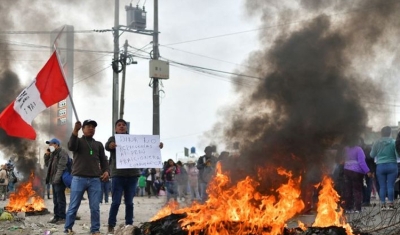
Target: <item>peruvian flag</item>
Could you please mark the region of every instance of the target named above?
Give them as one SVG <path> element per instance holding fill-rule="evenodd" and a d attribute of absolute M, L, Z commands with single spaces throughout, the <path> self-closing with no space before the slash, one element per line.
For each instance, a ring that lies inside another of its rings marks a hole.
<path fill-rule="evenodd" d="M 36 139 L 36 133 L 31 125 L 33 120 L 36 116 L 47 108 L 59 102 L 67 97 L 69 93 L 67 85 L 65 81 L 63 73 L 57 57 L 57 52 L 55 51 L 45 65 L 37 75 L 36 79 L 26 88 L 21 92 L 15 100 L 9 106 L 4 109 L 0 115 L 0 127 L 3 128 L 8 135 L 18 137 L 34 140 Z"/>

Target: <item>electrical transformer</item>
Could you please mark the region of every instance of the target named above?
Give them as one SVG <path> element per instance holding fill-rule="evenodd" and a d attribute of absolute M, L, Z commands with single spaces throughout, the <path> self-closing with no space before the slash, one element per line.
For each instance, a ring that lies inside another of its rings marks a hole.
<path fill-rule="evenodd" d="M 127 26 L 128 28 L 132 28 L 138 30 L 142 30 L 146 29 L 146 13 L 144 7 L 141 10 L 138 6 L 138 5 L 135 7 L 133 7 L 131 3 L 130 6 L 125 6 L 125 7 L 127 14 Z"/>

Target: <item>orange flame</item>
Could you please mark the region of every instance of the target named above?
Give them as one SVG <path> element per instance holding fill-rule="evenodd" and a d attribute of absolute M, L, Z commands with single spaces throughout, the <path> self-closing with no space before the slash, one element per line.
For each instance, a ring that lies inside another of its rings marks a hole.
<path fill-rule="evenodd" d="M 338 208 L 338 204 L 340 196 L 338 194 L 334 189 L 332 179 L 326 176 L 322 180 L 322 188 L 319 195 L 318 200 L 319 198 L 317 212 L 318 212 L 313 226 L 318 227 L 328 227 L 333 225 L 336 226 L 340 226 L 345 228 L 348 235 L 352 235 L 353 233 L 351 226 L 346 222 L 346 218 L 343 214 L 342 208 Z"/>
<path fill-rule="evenodd" d="M 181 220 L 181 226 L 185 227 L 189 232 L 189 234 L 198 234 L 202 230 L 208 234 L 221 235 L 235 234 L 231 231 L 237 231 L 236 234 L 261 234 L 276 235 L 281 234 L 287 221 L 303 209 L 304 205 L 300 198 L 300 192 L 299 187 L 301 179 L 292 179 L 292 174 L 286 171 L 282 168 L 278 169 L 278 173 L 287 177 L 289 181 L 276 190 L 279 195 L 277 199 L 273 196 L 263 195 L 256 191 L 256 187 L 260 184 L 248 177 L 239 182 L 233 187 L 228 187 L 229 179 L 226 175 L 221 173 L 221 166 L 217 164 L 217 172 L 213 180 L 208 187 L 209 199 L 203 204 L 194 204 L 189 208 L 184 208 L 173 211 L 170 204 L 154 217 L 152 220 L 158 219 L 170 214 L 171 212 L 178 213 L 187 213 L 187 217 Z"/>
<path fill-rule="evenodd" d="M 289 220 L 304 209 L 304 204 L 300 197 L 300 191 L 299 186 L 302 178 L 293 179 L 292 173 L 282 168 L 277 169 L 278 174 L 287 178 L 287 183 L 280 186 L 276 191 L 280 195 L 277 197 L 261 194 L 255 190 L 259 184 L 249 177 L 247 177 L 232 187 L 228 187 L 230 181 L 226 174 L 221 173 L 221 167 L 217 164 L 217 172 L 213 180 L 208 187 L 209 199 L 203 204 L 194 203 L 188 208 L 179 208 L 178 202 L 171 202 L 154 216 L 151 221 L 157 220 L 173 213 L 180 214 L 187 213 L 186 217 L 179 221 L 182 227 L 188 230 L 190 235 L 197 235 L 201 233 L 217 235 L 248 234 L 277 235 L 282 233 L 287 221 Z M 342 209 L 338 207 L 339 196 L 333 187 L 333 182 L 331 178 L 325 176 L 321 184 L 322 188 L 320 192 L 316 219 L 313 225 L 315 227 L 323 227 L 336 226 L 345 227 L 347 235 L 352 235 L 352 229 L 346 222 Z M 298 221 L 298 226 L 305 231 L 306 227 L 302 222 Z"/>
<path fill-rule="evenodd" d="M 5 207 L 7 211 L 14 212 L 23 212 L 40 211 L 46 208 L 43 199 L 39 196 L 35 192 L 32 187 L 35 176 L 32 172 L 28 182 L 21 183 L 16 190 L 16 191 L 10 194 L 9 202 L 6 207 Z"/>

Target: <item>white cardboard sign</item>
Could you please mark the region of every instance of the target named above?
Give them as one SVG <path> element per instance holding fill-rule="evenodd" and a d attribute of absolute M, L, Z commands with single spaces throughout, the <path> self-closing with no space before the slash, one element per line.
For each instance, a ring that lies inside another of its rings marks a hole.
<path fill-rule="evenodd" d="M 119 134 L 115 134 L 116 152 L 116 169 L 142 168 L 162 168 L 162 160 L 159 146 L 160 142 L 160 139 L 158 135 L 137 135 Z"/>

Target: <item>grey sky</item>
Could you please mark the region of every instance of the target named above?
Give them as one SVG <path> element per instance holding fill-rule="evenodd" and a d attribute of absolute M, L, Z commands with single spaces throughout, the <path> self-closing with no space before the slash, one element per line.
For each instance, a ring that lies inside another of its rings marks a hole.
<path fill-rule="evenodd" d="M 245 14 L 243 1 L 182 1 L 173 1 L 159 1 L 160 54 L 163 58 L 203 67 L 230 72 L 237 68 L 250 52 L 257 47 L 257 31 L 198 41 L 186 42 L 210 37 L 256 29 L 258 26 L 255 19 L 248 18 Z M 234 101 L 235 96 L 232 79 L 227 75 L 220 77 L 197 72 L 183 68 L 170 67 L 170 80 L 163 81 L 161 100 L 161 139 L 165 144 L 162 154 L 164 160 L 183 155 L 183 147 L 196 147 L 200 155 L 209 142 L 209 138 L 201 137 L 203 133 L 211 129 L 221 107 Z M 95 119 L 99 124 L 94 137 L 104 143 L 111 134 L 111 91 L 112 71 L 110 67 L 112 53 L 99 53 L 113 51 L 112 35 L 109 31 L 104 33 L 76 33 L 75 38 L 75 49 L 99 51 L 98 53 L 75 52 L 75 72 L 74 99 L 79 118 L 83 120 L 88 118 Z M 75 30 L 110 29 L 114 24 L 114 1 L 107 0 L 71 1 L 7 1 L 2 1 L 2 18 L 8 23 L 0 29 L 4 31 L 50 31 L 64 24 L 74 25 Z M 138 64 L 129 66 L 127 72 L 125 114 L 124 118 L 131 122 L 131 134 L 152 134 L 152 99 L 148 73 L 148 60 L 137 58 Z M 36 46 L 49 46 L 49 36 L 45 34 L 5 34 L 2 39 L 10 45 L 6 61 L 20 78 L 23 86 L 32 80 L 48 58 L 49 54 L 48 49 Z M 129 33 L 123 33 L 120 39 L 121 48 L 126 38 L 132 47 L 141 48 L 150 52 L 152 37 Z M 147 1 L 145 6 L 147 11 L 147 29 L 153 29 L 153 1 Z M 125 5 L 136 5 L 137 1 L 128 1 L 120 0 L 120 25 L 126 24 Z M 42 141 L 52 136 L 40 134 L 38 140 L 38 146 L 46 148 Z M 138 5 L 143 6 L 144 1 L 140 1 Z M 136 52 L 131 47 L 130 52 Z M 34 122 L 40 122 L 39 117 Z"/>
<path fill-rule="evenodd" d="M 295 1 L 250 1 L 231 0 L 209 1 L 193 0 L 187 1 L 175 0 L 163 1 L 159 0 L 160 53 L 163 58 L 203 67 L 230 72 L 247 71 L 251 76 L 255 65 L 247 63 L 264 52 L 283 28 L 290 32 L 324 11 L 334 23 L 334 27 L 342 27 L 340 22 L 357 10 L 357 5 L 343 7 L 340 1 L 329 1 L 337 4 L 313 6 L 314 0 Z M 165 144 L 162 154 L 164 160 L 183 155 L 183 147 L 196 147 L 199 154 L 219 133 L 214 125 L 218 122 L 223 123 L 224 116 L 220 115 L 226 111 L 228 105 L 235 105 L 240 96 L 246 97 L 246 90 L 251 90 L 256 83 L 253 79 L 245 79 L 238 89 L 233 78 L 229 76 L 215 76 L 177 67 L 170 67 L 170 80 L 163 81 L 160 112 L 161 116 L 161 139 Z M 95 138 L 105 143 L 111 133 L 111 91 L 112 71 L 110 66 L 113 48 L 111 32 L 103 33 L 77 33 L 75 37 L 75 48 L 97 52 L 75 52 L 75 73 L 74 98 L 78 114 L 81 120 L 91 118 L 98 122 Z M 2 0 L 0 8 L 1 31 L 30 31 L 39 30 L 50 31 L 64 24 L 74 25 L 75 30 L 110 29 L 114 24 L 114 0 L 103 0 L 69 1 L 65 0 L 55 1 Z M 127 71 L 125 114 L 124 118 L 131 122 L 131 134 L 152 134 L 152 98 L 148 75 L 148 60 L 137 58 L 138 65 L 130 65 Z M 31 81 L 49 57 L 49 50 L 38 45 L 49 46 L 49 36 L 45 34 L 6 34 L 1 36 L 2 42 L 9 44 L 3 62 L 8 63 L 24 85 Z M 386 78 L 395 78 L 398 72 L 390 67 L 398 60 L 397 47 L 389 47 L 382 54 L 377 53 L 370 57 L 359 58 L 354 64 L 354 70 L 379 79 L 384 73 Z M 394 124 L 398 114 L 397 95 L 391 95 L 387 100 L 396 105 L 382 107 L 383 111 L 370 117 L 374 124 L 389 123 Z M 126 38 L 132 46 L 150 52 L 152 39 L 148 36 L 125 33 L 120 38 L 121 49 Z M 147 16 L 147 29 L 153 29 L 153 1 L 149 0 L 146 4 Z M 120 24 L 125 24 L 125 5 L 131 3 L 135 6 L 138 1 L 120 0 Z M 389 94 L 395 92 L 398 85 L 385 78 L 382 82 Z M 43 141 L 50 137 L 43 133 L 38 140 L 38 147 L 45 148 Z M 388 39 L 393 46 L 398 42 L 397 38 L 392 37 Z M 381 55 L 391 51 L 396 51 L 390 58 Z M 263 26 L 266 30 L 254 30 Z M 143 6 L 144 1 L 140 1 L 138 5 Z M 382 63 L 374 63 L 375 59 Z"/>

